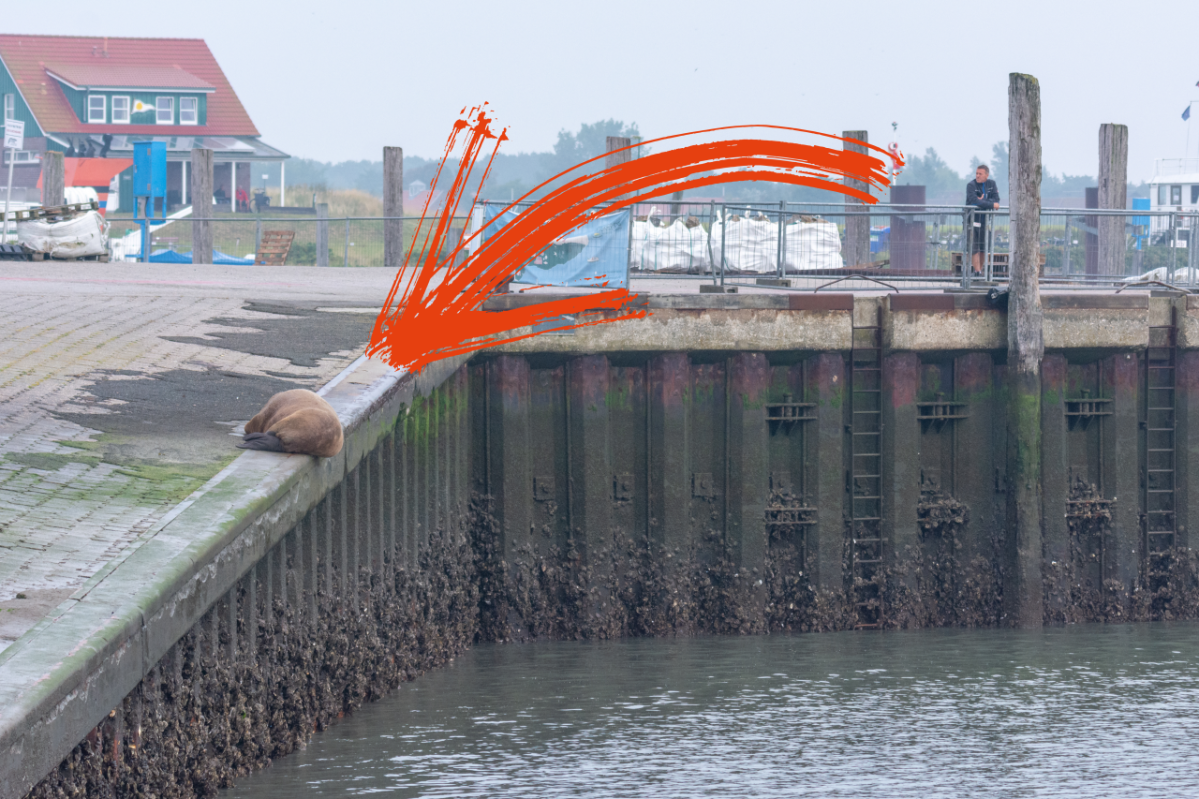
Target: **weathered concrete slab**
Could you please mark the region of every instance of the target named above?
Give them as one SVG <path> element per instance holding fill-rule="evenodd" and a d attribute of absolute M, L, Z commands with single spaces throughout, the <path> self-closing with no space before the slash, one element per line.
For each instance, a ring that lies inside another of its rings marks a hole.
<path fill-rule="evenodd" d="M 363 350 L 376 309 L 386 296 L 393 270 L 323 270 L 296 267 L 248 272 L 245 268 L 151 266 L 22 264 L 0 267 L 0 289 L 6 298 L 0 310 L 0 650 L 154 528 L 166 512 L 232 460 L 239 428 L 274 391 L 297 387 L 316 388 L 338 373 Z"/>
<path fill-rule="evenodd" d="M 884 346 L 890 349 L 916 352 L 927 351 L 974 351 L 1005 350 L 1007 345 L 1006 314 L 998 309 L 982 306 L 974 296 L 969 308 L 963 298 L 944 294 L 915 296 L 890 295 L 884 326 Z"/>
<path fill-rule="evenodd" d="M 850 345 L 851 314 L 846 311 L 792 311 L 788 309 L 667 309 L 655 309 L 648 318 L 594 325 L 559 334 L 542 335 L 498 346 L 495 351 L 517 354 L 540 352 L 603 352 L 610 351 L 659 352 L 677 349 L 683 341 L 689 350 L 736 351 L 824 350 L 848 350 Z M 516 333 L 532 332 L 534 328 L 523 328 Z"/>
<path fill-rule="evenodd" d="M 1043 296 L 1042 303 L 1044 310 L 1044 338 L 1046 350 L 1130 349 L 1143 348 L 1148 344 L 1149 311 L 1151 299 L 1144 294 L 1109 295 L 1094 293 L 1081 293 L 1073 295 L 1049 294 Z"/>

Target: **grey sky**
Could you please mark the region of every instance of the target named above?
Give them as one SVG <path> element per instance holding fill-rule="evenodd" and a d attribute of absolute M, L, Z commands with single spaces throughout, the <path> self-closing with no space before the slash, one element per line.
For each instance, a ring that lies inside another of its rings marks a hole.
<path fill-rule="evenodd" d="M 295 155 L 323 160 L 379 159 L 383 144 L 397 144 L 413 155 L 437 157 L 460 107 L 489 100 L 510 132 L 509 152 L 550 149 L 558 130 L 609 117 L 636 122 L 647 137 L 728 124 L 772 123 L 832 132 L 865 127 L 873 143 L 888 143 L 895 120 L 904 152 L 920 154 L 931 145 L 958 171 L 965 172 L 973 154 L 988 160 L 993 142 L 1007 138 L 1006 88 L 1009 71 L 1029 72 L 1042 82 L 1044 165 L 1054 173 L 1095 174 L 1099 123 L 1120 122 L 1130 125 L 1130 182 L 1149 179 L 1155 158 L 1182 157 L 1190 124 L 1190 156 L 1199 156 L 1199 102 L 1188 124 L 1179 119 L 1189 100 L 1199 100 L 1199 55 L 1191 33 L 1199 17 L 1194 0 L 1124 4 L 1092 2 L 785 2 L 516 2 L 258 2 L 154 3 L 136 6 L 82 0 L 59 0 L 51 13 L 34 3 L 7 3 L 0 28 L 15 33 L 205 38 L 267 142 Z"/>

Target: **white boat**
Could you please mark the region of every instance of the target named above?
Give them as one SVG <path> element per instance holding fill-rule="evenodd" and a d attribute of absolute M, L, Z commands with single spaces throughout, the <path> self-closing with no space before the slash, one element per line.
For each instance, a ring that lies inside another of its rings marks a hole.
<path fill-rule="evenodd" d="M 1186 247 L 1192 227 L 1199 221 L 1199 158 L 1156 159 L 1153 179 L 1149 180 L 1150 192 L 1150 211 L 1172 211 L 1189 215 L 1177 225 L 1175 247 Z M 1150 221 L 1150 235 L 1155 238 L 1168 230 L 1170 223 L 1169 216 L 1153 216 Z"/>

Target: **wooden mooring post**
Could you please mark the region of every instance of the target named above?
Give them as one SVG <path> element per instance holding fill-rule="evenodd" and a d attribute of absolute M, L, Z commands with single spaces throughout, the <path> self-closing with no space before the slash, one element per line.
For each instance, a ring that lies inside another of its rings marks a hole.
<path fill-rule="evenodd" d="M 55 151 L 47 151 L 43 154 L 42 173 L 43 180 L 42 197 L 42 205 L 47 208 L 66 204 L 65 195 L 65 163 L 63 153 Z"/>
<path fill-rule="evenodd" d="M 870 217 L 865 215 L 845 217 L 845 266 L 859 266 L 868 264 L 871 260 L 870 253 Z M 845 177 L 843 181 L 845 187 L 869 192 L 871 186 L 866 182 L 855 178 Z M 868 142 L 868 130 L 848 130 L 843 132 L 843 138 L 856 140 L 864 143 Z M 863 201 L 846 197 L 845 208 L 847 213 L 866 211 Z M 845 151 L 867 153 L 867 148 L 863 144 L 846 141 L 842 144 Z"/>
<path fill-rule="evenodd" d="M 1098 208 L 1124 210 L 1127 205 L 1128 126 L 1120 124 L 1105 123 L 1100 125 L 1099 140 Z M 1098 273 L 1104 275 L 1123 276 L 1125 272 L 1125 218 L 1117 216 L 1098 216 Z"/>
<path fill-rule="evenodd" d="M 384 240 L 384 266 L 397 267 L 403 264 L 405 254 L 403 245 L 404 225 L 402 220 L 403 212 L 403 151 L 401 147 L 384 147 L 383 158 Z"/>
<path fill-rule="evenodd" d="M 328 211 L 328 203 L 317 203 L 316 208 L 317 219 L 316 234 L 316 266 L 325 267 L 329 266 Z"/>
<path fill-rule="evenodd" d="M 192 150 L 191 167 L 191 193 L 193 216 L 200 219 L 192 221 L 193 233 L 192 264 L 211 264 L 213 245 L 211 224 L 208 220 L 213 216 L 213 150 L 197 148 Z"/>
<path fill-rule="evenodd" d="M 1008 315 L 1008 333 L 1007 536 L 1011 581 L 1004 595 L 1007 624 L 1022 627 L 1039 627 L 1043 624 L 1042 536 L 1041 370 L 1044 353 L 1043 320 L 1038 281 L 1040 218 L 1041 150 L 1041 124 L 1039 82 L 1031 76 L 1012 72 L 1009 85 L 1009 170 L 1011 249 Z"/>

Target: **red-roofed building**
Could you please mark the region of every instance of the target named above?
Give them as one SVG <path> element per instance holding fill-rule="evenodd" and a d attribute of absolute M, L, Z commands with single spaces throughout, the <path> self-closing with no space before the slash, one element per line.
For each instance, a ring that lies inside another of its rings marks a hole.
<path fill-rule="evenodd" d="M 25 121 L 25 150 L 16 152 L 14 184 L 34 193 L 40 173 L 41 153 L 56 149 L 71 157 L 131 158 L 135 141 L 165 141 L 168 154 L 168 197 L 172 205 L 186 204 L 192 148 L 214 149 L 214 188 L 231 197 L 239 187 L 250 195 L 252 162 L 281 162 L 290 156 L 262 142 L 258 131 L 205 42 L 199 39 L 155 39 L 16 35 L 0 34 L 0 90 L 4 119 L 15 118 Z M 4 151 L 6 168 L 11 151 Z"/>

